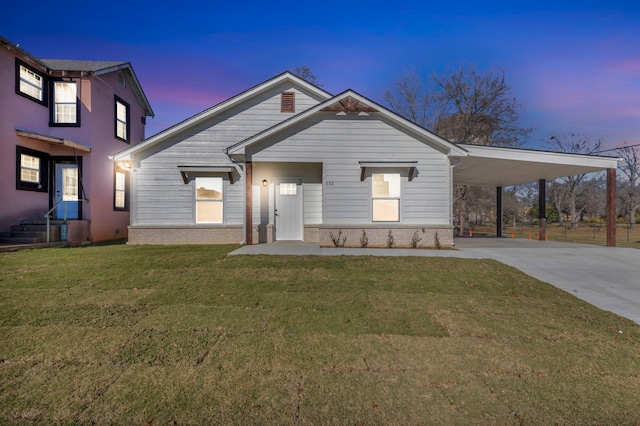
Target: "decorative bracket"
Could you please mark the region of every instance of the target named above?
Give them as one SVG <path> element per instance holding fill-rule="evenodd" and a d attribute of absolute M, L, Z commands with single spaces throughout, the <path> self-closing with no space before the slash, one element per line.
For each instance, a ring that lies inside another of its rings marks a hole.
<path fill-rule="evenodd" d="M 377 112 L 379 111 L 372 107 L 362 106 L 358 106 L 360 101 L 356 99 L 351 96 L 348 96 L 339 101 L 340 106 L 329 106 L 321 109 L 320 111 L 337 112 L 343 112 L 347 113 L 356 112 Z"/>

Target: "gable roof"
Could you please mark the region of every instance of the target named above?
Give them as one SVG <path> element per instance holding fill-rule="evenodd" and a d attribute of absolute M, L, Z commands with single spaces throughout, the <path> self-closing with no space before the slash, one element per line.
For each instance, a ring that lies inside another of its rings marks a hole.
<path fill-rule="evenodd" d="M 44 64 L 50 72 L 75 72 L 90 73 L 97 76 L 117 71 L 122 71 L 129 75 L 128 81 L 132 84 L 132 88 L 146 115 L 153 117 L 154 113 L 134 71 L 130 62 L 112 61 L 65 60 L 52 59 L 41 59 L 40 62 Z"/>
<path fill-rule="evenodd" d="M 448 155 L 462 157 L 468 154 L 466 150 L 446 140 L 424 128 L 404 118 L 358 93 L 349 89 L 329 99 L 267 129 L 227 148 L 226 152 L 230 155 L 237 154 L 243 154 L 246 148 L 309 118 L 324 109 L 333 111 L 344 108 L 348 111 L 349 105 L 367 105 L 361 110 L 379 114 L 405 130 L 416 135 L 420 138 L 430 141 L 433 147 Z M 355 100 L 355 103 L 344 100 L 350 98 Z"/>
<path fill-rule="evenodd" d="M 331 94 L 320 88 L 310 83 L 290 72 L 286 71 L 243 92 L 217 104 L 210 108 L 201 112 L 142 141 L 141 142 L 115 154 L 109 158 L 116 160 L 120 160 L 129 159 L 131 154 L 144 150 L 163 142 L 181 132 L 185 131 L 198 125 L 204 121 L 208 120 L 225 111 L 283 82 L 290 82 L 302 87 L 314 93 L 322 99 L 327 99 L 331 98 Z"/>
<path fill-rule="evenodd" d="M 0 36 L 0 44 L 8 49 L 16 52 L 41 68 L 46 73 L 51 75 L 62 72 L 77 72 L 90 73 L 97 76 L 108 73 L 121 70 L 128 74 L 134 92 L 144 111 L 146 116 L 155 116 L 151 107 L 131 64 L 132 63 L 119 61 L 99 61 L 77 60 L 43 59 L 38 58 L 23 49 L 19 46 Z"/>

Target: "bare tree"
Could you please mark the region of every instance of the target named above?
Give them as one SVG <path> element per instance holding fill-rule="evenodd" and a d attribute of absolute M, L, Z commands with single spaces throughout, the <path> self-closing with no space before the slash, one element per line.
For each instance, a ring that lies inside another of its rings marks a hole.
<path fill-rule="evenodd" d="M 621 203 L 621 207 L 626 214 L 631 228 L 635 228 L 635 218 L 637 210 L 640 209 L 640 155 L 637 146 L 626 146 L 625 142 L 625 146 L 616 150 L 616 153 L 623 159 L 618 168 L 622 173 L 624 179 L 619 179 L 619 183 Z"/>
<path fill-rule="evenodd" d="M 555 180 L 550 183 L 547 192 L 547 196 L 549 197 L 558 213 L 558 221 L 559 225 L 563 226 L 565 217 L 564 212 L 565 201 L 567 198 L 567 189 L 559 180 Z"/>
<path fill-rule="evenodd" d="M 511 87 L 506 80 L 504 70 L 500 68 L 479 74 L 473 66 L 463 66 L 443 77 L 433 76 L 438 91 L 437 98 L 440 103 L 440 125 L 436 125 L 444 136 L 455 142 L 473 143 L 486 145 L 515 146 L 521 145 L 521 138 L 527 135 L 531 129 L 522 127 L 518 124 L 522 106 L 511 93 Z M 449 125 L 441 120 L 452 120 Z"/>
<path fill-rule="evenodd" d="M 584 183 L 586 180 L 587 173 L 561 178 L 558 180 L 564 188 L 564 202 L 568 204 L 569 216 L 572 230 L 576 230 L 578 219 L 585 207 Z M 552 136 L 547 143 L 550 148 L 560 152 L 576 154 L 590 154 L 600 151 L 602 140 L 600 139 L 593 141 L 587 136 L 575 134 L 571 132 L 562 135 Z"/>
<path fill-rule="evenodd" d="M 299 77 L 312 84 L 319 88 L 324 86 L 319 82 L 317 78 L 311 69 L 308 66 L 304 65 L 302 66 L 296 67 L 293 73 Z"/>
<path fill-rule="evenodd" d="M 438 134 L 455 143 L 467 143 L 487 145 L 517 146 L 521 144 L 521 138 L 531 131 L 518 125 L 521 106 L 511 93 L 511 88 L 502 69 L 479 74 L 474 66 L 462 65 L 456 70 L 441 76 L 434 75 L 425 80 L 414 70 L 405 72 L 394 80 L 393 88 L 385 92 L 385 100 L 395 112 L 421 126 L 431 128 Z M 454 205 L 460 234 L 464 233 L 465 225 L 469 218 L 469 212 L 475 209 L 482 209 L 480 200 L 492 199 L 494 192 L 479 188 L 474 190 L 456 185 L 454 189 Z"/>
<path fill-rule="evenodd" d="M 510 85 L 506 80 L 504 70 L 498 69 L 480 73 L 472 65 L 461 65 L 459 68 L 443 75 L 432 75 L 430 79 L 423 79 L 416 70 L 406 71 L 394 80 L 393 88 L 385 92 L 385 100 L 395 112 L 423 127 L 431 128 L 437 133 L 453 142 L 489 145 L 520 146 L 522 138 L 532 130 L 519 125 L 520 113 L 522 106 L 512 94 Z"/>
<path fill-rule="evenodd" d="M 385 100 L 393 111 L 407 119 L 425 128 L 433 128 L 437 119 L 438 113 L 437 111 L 438 107 L 433 85 L 425 82 L 420 76 L 416 70 L 406 70 L 404 74 L 396 78 L 393 83 L 393 90 L 387 90 L 384 96 Z"/>

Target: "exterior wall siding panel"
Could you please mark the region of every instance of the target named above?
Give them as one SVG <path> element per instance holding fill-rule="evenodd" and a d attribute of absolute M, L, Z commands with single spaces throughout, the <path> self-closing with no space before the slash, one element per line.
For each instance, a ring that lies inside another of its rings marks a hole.
<path fill-rule="evenodd" d="M 371 209 L 370 173 L 364 181 L 360 181 L 361 170 L 359 161 L 417 161 L 418 175 L 409 183 L 406 171 L 403 176 L 403 191 L 401 201 L 401 221 L 406 224 L 449 225 L 449 161 L 445 155 L 408 135 L 385 121 L 371 117 L 340 116 L 327 114 L 314 120 L 310 120 L 303 126 L 296 126 L 271 138 L 251 150 L 250 154 L 253 161 L 323 162 L 324 223 L 352 225 L 371 223 L 370 213 Z"/>
<path fill-rule="evenodd" d="M 190 130 L 140 153 L 135 160 L 137 168 L 136 175 L 137 183 L 136 194 L 137 214 L 133 223 L 137 225 L 176 224 L 185 225 L 194 223 L 193 183 L 184 184 L 177 165 L 198 165 L 207 166 L 233 163 L 224 152 L 226 148 L 276 124 L 293 115 L 280 112 L 280 92 L 285 91 L 296 91 L 296 111 L 301 111 L 317 104 L 319 100 L 288 83 L 279 85 L 215 116 L 211 119 Z M 224 177 L 225 224 L 232 225 L 244 224 L 244 178 L 236 174 L 236 181 L 232 184 Z M 254 224 L 260 214 L 254 202 Z M 258 192 L 257 199 L 254 193 L 254 200 L 260 200 Z"/>

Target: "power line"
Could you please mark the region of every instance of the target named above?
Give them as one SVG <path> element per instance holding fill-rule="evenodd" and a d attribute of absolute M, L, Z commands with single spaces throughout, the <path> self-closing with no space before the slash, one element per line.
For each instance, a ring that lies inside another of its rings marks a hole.
<path fill-rule="evenodd" d="M 593 154 L 595 154 L 612 151 L 629 148 L 636 147 L 640 146 L 640 143 L 632 145 L 626 145 L 622 147 L 620 147 L 604 150 L 593 152 Z"/>

